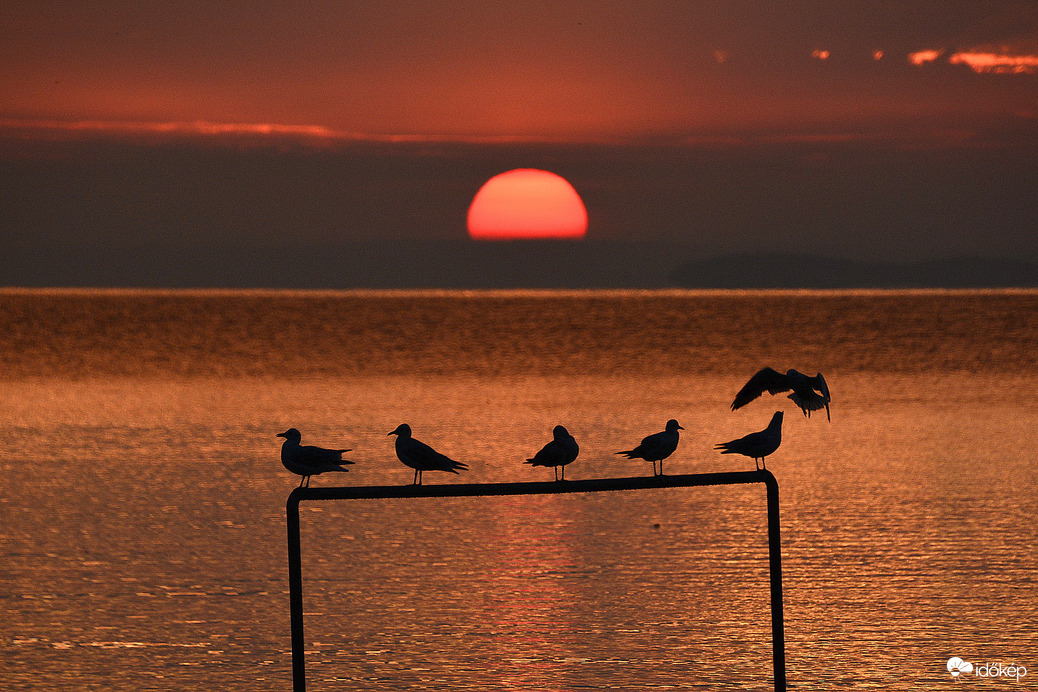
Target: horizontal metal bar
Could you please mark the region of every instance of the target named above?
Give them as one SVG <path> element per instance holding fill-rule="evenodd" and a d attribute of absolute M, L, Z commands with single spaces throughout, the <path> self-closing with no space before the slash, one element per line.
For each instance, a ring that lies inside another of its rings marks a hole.
<path fill-rule="evenodd" d="M 299 487 L 292 492 L 287 501 L 297 503 L 304 500 L 371 499 L 387 499 L 429 497 L 467 497 L 575 493 L 662 488 L 763 483 L 776 482 L 770 471 L 764 469 L 756 471 L 633 477 L 619 478 L 532 482 L 401 485 L 387 486 L 355 486 Z"/>

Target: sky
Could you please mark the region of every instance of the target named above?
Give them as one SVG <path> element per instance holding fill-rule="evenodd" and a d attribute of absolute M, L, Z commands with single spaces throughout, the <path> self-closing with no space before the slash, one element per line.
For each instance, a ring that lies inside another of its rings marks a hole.
<path fill-rule="evenodd" d="M 333 287 L 407 285 L 418 269 L 424 284 L 448 284 L 480 263 L 532 264 L 542 285 L 560 271 L 560 285 L 611 283 L 667 286 L 678 264 L 736 254 L 765 253 L 888 262 L 968 257 L 1038 263 L 1038 3 L 992 0 L 838 1 L 480 2 L 59 2 L 13 0 L 4 4 L 0 46 L 0 240 L 22 260 L 0 271 L 0 284 L 247 284 Z M 466 207 L 486 179 L 513 168 L 543 168 L 570 180 L 588 208 L 587 236 L 560 247 L 530 243 L 506 250 L 467 239 Z M 277 267 L 286 254 L 296 255 L 291 274 Z"/>

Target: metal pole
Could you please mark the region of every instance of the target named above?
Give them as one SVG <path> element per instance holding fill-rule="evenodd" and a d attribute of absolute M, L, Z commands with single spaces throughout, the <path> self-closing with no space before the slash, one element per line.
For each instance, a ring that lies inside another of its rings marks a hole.
<path fill-rule="evenodd" d="M 765 483 L 767 495 L 770 597 L 772 626 L 774 683 L 776 692 L 786 692 L 786 676 L 782 587 L 778 483 L 769 470 L 700 474 L 550 482 L 381 486 L 323 487 L 296 488 L 288 497 L 287 508 L 293 687 L 294 692 L 305 692 L 306 685 L 305 674 L 299 505 L 301 500 L 383 499 L 424 497 L 464 497 L 576 493 L 605 491 L 759 483 Z"/>
<path fill-rule="evenodd" d="M 770 472 L 766 472 L 765 482 L 767 495 L 769 561 L 769 571 L 773 650 L 773 665 L 775 688 L 776 692 L 786 692 L 786 676 L 783 609 L 780 526 L 778 487 L 777 481 Z"/>
<path fill-rule="evenodd" d="M 302 588 L 299 505 L 302 494 L 298 488 L 289 495 L 286 507 L 288 536 L 288 552 L 292 662 L 293 692 L 305 692 L 306 684 L 303 621 Z"/>

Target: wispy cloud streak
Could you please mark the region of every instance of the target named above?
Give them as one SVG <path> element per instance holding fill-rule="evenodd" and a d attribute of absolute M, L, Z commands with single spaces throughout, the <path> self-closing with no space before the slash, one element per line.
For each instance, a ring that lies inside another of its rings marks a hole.
<path fill-rule="evenodd" d="M 981 73 L 1010 74 L 1033 74 L 1038 72 L 1038 55 L 1022 55 L 1000 54 L 988 52 L 960 52 L 952 55 L 947 59 L 950 64 L 964 64 L 970 67 L 974 72 Z"/>
<path fill-rule="evenodd" d="M 312 144 L 327 143 L 465 143 L 488 144 L 527 143 L 545 143 L 570 141 L 562 138 L 555 139 L 542 137 L 501 135 L 465 136 L 430 134 L 373 134 L 336 129 L 318 125 L 304 125 L 269 123 L 225 123 L 199 120 L 193 121 L 160 121 L 83 120 L 67 121 L 0 118 L 0 131 L 48 132 L 54 134 L 92 134 L 177 136 L 218 138 L 223 137 L 292 138 Z"/>
<path fill-rule="evenodd" d="M 1033 74 L 1038 73 L 1038 55 L 1030 54 L 1014 54 L 1005 52 L 1000 53 L 975 49 L 974 50 L 954 52 L 945 59 L 948 64 L 968 66 L 974 72 L 980 74 Z M 908 53 L 908 60 L 912 65 L 920 66 L 935 62 L 947 52 L 942 49 L 930 49 Z"/>

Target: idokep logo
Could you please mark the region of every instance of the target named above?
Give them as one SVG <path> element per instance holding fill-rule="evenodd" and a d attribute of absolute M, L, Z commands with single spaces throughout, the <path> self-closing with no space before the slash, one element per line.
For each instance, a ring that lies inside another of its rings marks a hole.
<path fill-rule="evenodd" d="M 959 657 L 951 657 L 947 663 L 947 668 L 952 677 L 959 680 L 961 675 L 971 673 L 976 677 L 991 678 L 997 678 L 1006 677 L 1014 679 L 1018 682 L 1028 673 L 1026 667 L 1013 664 L 1004 666 L 1001 662 L 979 664 L 975 666 L 970 662 L 966 661 Z"/>
<path fill-rule="evenodd" d="M 949 672 L 954 678 L 958 678 L 960 674 L 965 673 L 973 672 L 973 664 L 958 657 L 951 657 L 947 663 L 947 668 Z"/>

